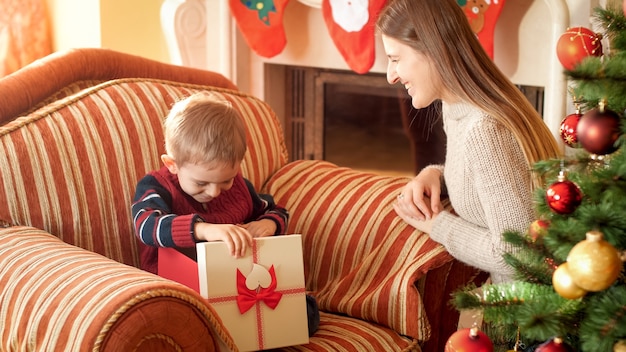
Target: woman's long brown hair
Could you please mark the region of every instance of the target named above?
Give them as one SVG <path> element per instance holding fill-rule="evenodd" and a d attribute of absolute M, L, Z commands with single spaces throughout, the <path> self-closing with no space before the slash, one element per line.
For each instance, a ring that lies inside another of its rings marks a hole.
<path fill-rule="evenodd" d="M 379 33 L 399 41 L 424 54 L 431 59 L 433 67 L 440 76 L 442 84 L 449 93 L 476 106 L 501 123 L 512 132 L 522 148 L 530 168 L 536 161 L 557 157 L 561 154 L 559 145 L 539 114 L 524 95 L 499 69 L 483 49 L 456 0 L 389 0 L 377 18 L 377 29 Z M 539 178 L 534 177 L 534 186 L 541 186 Z"/>

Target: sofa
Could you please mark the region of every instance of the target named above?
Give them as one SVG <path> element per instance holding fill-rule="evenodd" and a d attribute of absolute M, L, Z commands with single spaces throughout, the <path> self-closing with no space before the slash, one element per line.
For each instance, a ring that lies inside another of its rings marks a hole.
<path fill-rule="evenodd" d="M 241 171 L 261 193 L 269 193 L 290 211 L 288 233 L 302 233 L 306 288 L 317 299 L 321 317 L 320 327 L 307 344 L 280 349 L 286 351 L 442 351 L 447 338 L 457 329 L 459 314 L 450 304 L 451 293 L 465 285 L 483 283 L 486 274 L 455 260 L 427 235 L 408 226 L 393 212 L 392 203 L 407 178 L 382 176 L 341 167 L 322 160 L 289 160 L 279 119 L 265 102 L 238 90 L 233 82 L 214 72 L 167 64 L 106 49 L 82 48 L 53 53 L 0 80 L 0 308 L 0 351 L 237 351 L 235 344 L 213 309 L 196 291 L 176 282 L 140 270 L 137 242 L 133 233 L 130 206 L 136 182 L 150 170 L 158 168 L 163 150 L 162 120 L 174 102 L 196 91 L 212 91 L 230 101 L 242 116 L 248 129 L 248 148 Z"/>

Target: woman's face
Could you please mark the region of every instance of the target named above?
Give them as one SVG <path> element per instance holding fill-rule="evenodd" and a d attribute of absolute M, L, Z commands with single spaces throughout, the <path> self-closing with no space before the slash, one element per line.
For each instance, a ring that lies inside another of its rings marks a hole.
<path fill-rule="evenodd" d="M 399 83 L 403 85 L 412 99 L 412 106 L 418 109 L 427 107 L 434 101 L 438 99 L 442 99 L 441 93 L 442 89 L 439 76 L 434 72 L 430 59 L 426 56 L 407 45 L 393 38 L 382 35 L 382 40 L 385 51 L 388 58 L 387 79 L 390 84 Z"/>

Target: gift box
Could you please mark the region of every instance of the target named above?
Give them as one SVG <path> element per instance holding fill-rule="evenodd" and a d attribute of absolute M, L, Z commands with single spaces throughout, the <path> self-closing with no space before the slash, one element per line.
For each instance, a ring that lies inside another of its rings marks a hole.
<path fill-rule="evenodd" d="M 158 275 L 183 284 L 197 291 L 212 305 L 233 338 L 240 351 L 253 351 L 309 343 L 301 235 L 282 235 L 270 237 L 255 238 L 245 257 L 235 258 L 231 256 L 225 242 L 208 242 L 198 243 L 195 249 L 167 248 L 159 248 L 158 261 Z"/>
<path fill-rule="evenodd" d="M 269 237 L 255 238 L 245 257 L 235 258 L 231 256 L 225 242 L 205 242 L 196 244 L 200 293 L 212 305 L 241 351 L 253 351 L 309 343 L 301 235 L 283 235 Z"/>
<path fill-rule="evenodd" d="M 198 267 L 195 248 L 180 248 L 158 247 L 158 259 L 157 274 L 162 277 L 178 282 L 200 293 L 199 284 Z"/>

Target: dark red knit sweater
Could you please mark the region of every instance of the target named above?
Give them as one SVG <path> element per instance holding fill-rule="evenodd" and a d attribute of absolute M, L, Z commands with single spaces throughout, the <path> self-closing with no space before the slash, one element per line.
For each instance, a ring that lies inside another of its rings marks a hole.
<path fill-rule="evenodd" d="M 135 233 L 140 241 L 141 268 L 155 274 L 157 270 L 157 247 L 179 247 L 183 248 L 194 247 L 196 242 L 193 232 L 195 222 L 200 221 L 218 224 L 240 224 L 265 218 L 275 221 L 277 226 L 276 234 L 281 234 L 285 232 L 288 216 L 288 212 L 282 207 L 275 204 L 273 198 L 269 195 L 257 193 L 251 183 L 239 173 L 235 179 L 232 188 L 223 192 L 210 202 L 203 205 L 182 191 L 179 185 L 177 175 L 171 174 L 165 166 L 158 170 L 149 173 L 138 182 L 132 206 L 132 211 Z"/>

